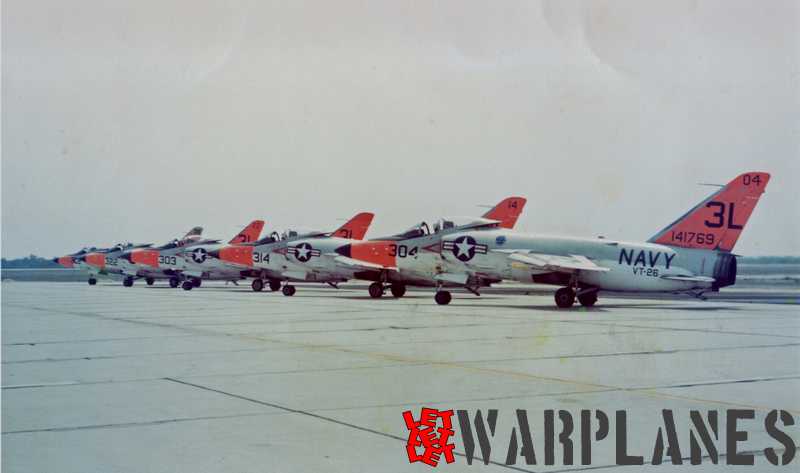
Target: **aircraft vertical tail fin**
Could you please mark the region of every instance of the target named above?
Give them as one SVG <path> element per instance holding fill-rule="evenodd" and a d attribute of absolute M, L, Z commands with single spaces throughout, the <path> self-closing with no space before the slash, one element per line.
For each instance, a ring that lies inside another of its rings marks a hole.
<path fill-rule="evenodd" d="M 264 225 L 264 220 L 254 220 L 228 242 L 230 244 L 239 244 L 257 241 L 260 235 Z"/>
<path fill-rule="evenodd" d="M 362 240 L 371 224 L 374 217 L 374 213 L 363 212 L 356 215 L 343 225 L 332 233 L 332 236 L 357 240 Z"/>
<path fill-rule="evenodd" d="M 732 251 L 743 229 L 771 178 L 769 174 L 764 172 L 747 172 L 736 177 L 721 189 L 710 196 L 648 240 L 650 242 L 685 248 L 706 249 L 725 251 Z"/>
<path fill-rule="evenodd" d="M 524 197 L 507 197 L 482 216 L 485 218 L 493 220 L 497 220 L 501 222 L 500 227 L 505 228 L 512 229 L 515 225 L 527 201 Z"/>
<path fill-rule="evenodd" d="M 193 227 L 188 233 L 187 231 L 186 235 L 182 238 L 185 239 L 192 237 L 196 237 L 201 236 L 203 231 L 203 227 L 197 226 Z"/>

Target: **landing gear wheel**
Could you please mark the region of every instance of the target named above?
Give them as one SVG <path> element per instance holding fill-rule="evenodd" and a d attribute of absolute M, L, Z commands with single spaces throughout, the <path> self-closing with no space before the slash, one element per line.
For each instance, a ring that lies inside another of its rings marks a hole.
<path fill-rule="evenodd" d="M 281 285 L 280 281 L 274 280 L 270 280 L 269 283 L 269 287 L 271 291 L 278 291 L 280 288 L 281 290 Z"/>
<path fill-rule="evenodd" d="M 155 279 L 151 277 L 147 277 L 145 281 L 148 286 L 152 286 L 154 284 L 155 280 Z"/>
<path fill-rule="evenodd" d="M 598 299 L 597 292 L 592 292 L 590 293 L 585 293 L 577 296 L 578 300 L 582 306 L 589 307 L 594 306 Z"/>
<path fill-rule="evenodd" d="M 178 278 L 173 278 L 175 277 L 171 278 L 170 277 L 169 284 L 171 288 L 176 288 L 179 286 L 180 282 Z"/>
<path fill-rule="evenodd" d="M 123 286 L 125 287 L 129 287 L 133 286 L 134 282 L 134 279 L 131 277 L 125 277 L 123 281 Z"/>
<path fill-rule="evenodd" d="M 288 296 L 292 296 L 295 294 L 296 290 L 295 286 L 287 284 L 283 286 L 282 291 L 283 295 Z"/>
<path fill-rule="evenodd" d="M 406 287 L 404 284 L 400 284 L 394 283 L 396 284 L 392 284 L 390 289 L 392 294 L 395 298 L 399 298 L 403 297 L 406 292 Z"/>
<path fill-rule="evenodd" d="M 97 279 L 93 278 L 89 278 L 88 280 L 88 284 L 91 285 L 96 285 L 97 281 Z"/>
<path fill-rule="evenodd" d="M 448 291 L 438 291 L 435 295 L 435 300 L 437 304 L 442 305 L 447 305 L 451 302 L 452 298 L 451 293 Z"/>
<path fill-rule="evenodd" d="M 198 278 L 194 278 L 192 281 L 192 283 L 195 288 L 199 288 L 201 286 L 202 282 L 202 280 Z"/>
<path fill-rule="evenodd" d="M 383 292 L 384 292 L 382 284 L 378 282 L 373 282 L 375 283 L 370 284 L 368 288 L 368 291 L 371 298 L 379 298 L 383 296 Z"/>
<path fill-rule="evenodd" d="M 194 286 L 194 284 L 190 281 L 186 280 L 188 281 L 184 281 L 181 286 L 185 291 L 190 291 Z"/>
<path fill-rule="evenodd" d="M 258 292 L 262 291 L 264 284 L 263 280 L 259 279 L 254 279 L 251 285 L 253 291 Z"/>
<path fill-rule="evenodd" d="M 554 297 L 556 304 L 559 308 L 568 308 L 572 307 L 575 301 L 575 295 L 574 291 L 570 288 L 562 288 L 557 290 Z"/>

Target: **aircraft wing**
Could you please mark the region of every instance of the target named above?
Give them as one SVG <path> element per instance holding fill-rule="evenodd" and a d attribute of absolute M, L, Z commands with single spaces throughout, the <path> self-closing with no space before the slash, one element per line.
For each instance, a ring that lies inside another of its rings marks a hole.
<path fill-rule="evenodd" d="M 363 270 L 385 270 L 396 271 L 397 267 L 385 267 L 381 265 L 348 257 L 336 254 L 332 254 L 334 261 L 339 264 L 348 269 Z"/>
<path fill-rule="evenodd" d="M 465 285 L 470 277 L 465 273 L 439 273 L 434 276 L 434 279 L 444 282 L 454 283 L 460 285 Z"/>
<path fill-rule="evenodd" d="M 590 271 L 603 272 L 609 271 L 609 268 L 605 268 L 597 265 L 586 257 L 581 255 L 570 255 L 566 256 L 536 253 L 531 253 L 522 251 L 508 250 L 495 250 L 508 254 L 508 258 L 514 261 L 528 265 L 538 270 L 546 270 L 558 272 Z"/>
<path fill-rule="evenodd" d="M 303 271 L 285 271 L 281 273 L 281 275 L 287 278 L 292 280 L 305 281 L 307 278 L 307 273 Z"/>

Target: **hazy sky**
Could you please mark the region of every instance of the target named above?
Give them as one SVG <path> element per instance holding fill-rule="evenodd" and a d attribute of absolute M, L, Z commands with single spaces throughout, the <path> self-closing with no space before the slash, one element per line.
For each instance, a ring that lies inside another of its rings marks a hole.
<path fill-rule="evenodd" d="M 377 213 L 370 237 L 397 232 L 421 220 L 446 215 L 474 215 L 506 195 L 524 195 L 530 200 L 519 226 L 527 231 L 644 240 L 713 191 L 697 182 L 725 183 L 742 171 L 770 171 L 774 177 L 734 252 L 747 255 L 800 254 L 800 10 L 793 1 L 551 1 L 290 2 L 5 0 L 2 6 L 2 255 L 60 255 L 87 245 L 106 245 L 125 240 L 160 243 L 201 224 L 209 237 L 229 238 L 253 217 L 265 218 L 268 230 L 299 226 L 330 230 L 359 210 Z"/>

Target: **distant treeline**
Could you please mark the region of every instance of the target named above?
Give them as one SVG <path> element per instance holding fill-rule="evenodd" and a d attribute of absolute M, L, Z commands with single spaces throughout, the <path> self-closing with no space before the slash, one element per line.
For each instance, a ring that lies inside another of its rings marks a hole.
<path fill-rule="evenodd" d="M 2 258 L 1 265 L 3 269 L 19 269 L 42 268 L 60 268 L 59 264 L 53 262 L 52 259 L 42 258 L 31 254 L 30 256 L 23 258 L 10 259 Z"/>

